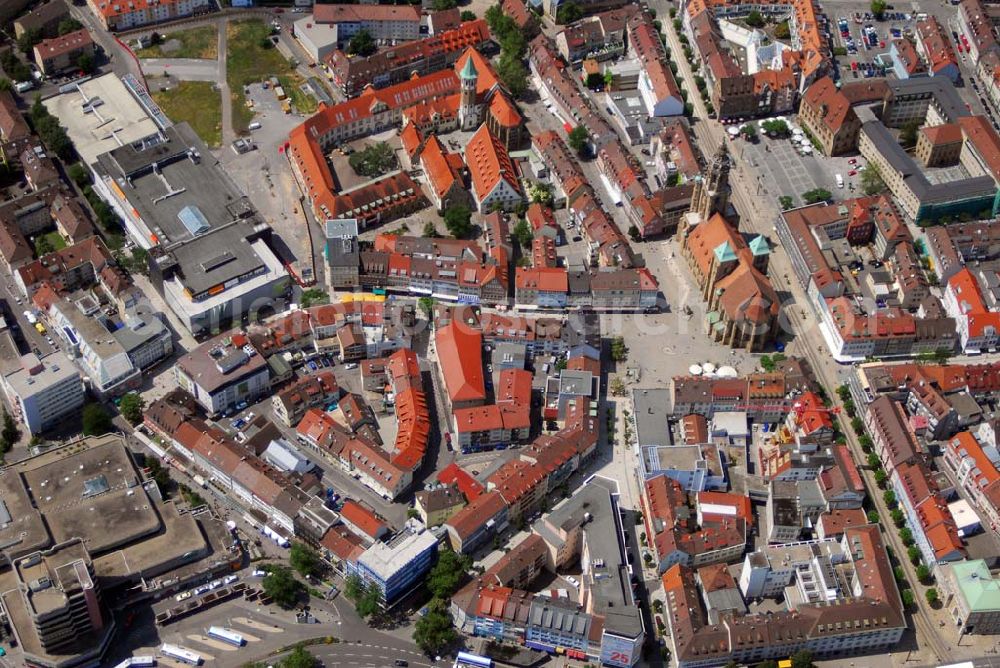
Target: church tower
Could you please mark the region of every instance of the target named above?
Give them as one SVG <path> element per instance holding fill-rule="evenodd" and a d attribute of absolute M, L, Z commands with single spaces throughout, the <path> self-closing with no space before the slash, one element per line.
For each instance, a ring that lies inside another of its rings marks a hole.
<path fill-rule="evenodd" d="M 723 142 L 718 149 L 704 174 L 695 183 L 691 202 L 691 211 L 697 213 L 702 221 L 707 220 L 713 213 L 718 212 L 724 214 L 728 203 L 728 181 L 730 166 L 730 160 L 725 142 Z"/>
<path fill-rule="evenodd" d="M 477 102 L 477 94 L 478 72 L 473 63 L 470 55 L 459 75 L 461 88 L 459 111 L 459 125 L 464 130 L 474 130 L 480 123 Z"/>

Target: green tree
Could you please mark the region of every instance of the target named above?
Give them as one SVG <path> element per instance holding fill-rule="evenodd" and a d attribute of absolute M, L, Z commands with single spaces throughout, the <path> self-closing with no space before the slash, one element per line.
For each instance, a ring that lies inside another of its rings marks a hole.
<path fill-rule="evenodd" d="M 472 229 L 471 220 L 471 211 L 469 207 L 463 204 L 459 204 L 446 209 L 443 216 L 445 225 L 449 233 L 457 239 L 465 238 L 469 235 Z"/>
<path fill-rule="evenodd" d="M 802 193 L 801 197 L 806 204 L 813 204 L 830 200 L 832 197 L 832 193 L 826 189 L 816 188 Z"/>
<path fill-rule="evenodd" d="M 465 22 L 469 21 L 473 21 L 477 19 L 477 15 L 473 11 L 467 10 L 463 10 L 460 15 L 461 21 Z"/>
<path fill-rule="evenodd" d="M 523 63 L 521 55 L 505 49 L 501 53 L 496 69 L 498 77 L 513 97 L 521 99 L 528 87 L 528 72 Z"/>
<path fill-rule="evenodd" d="M 918 579 L 922 582 L 927 582 L 930 580 L 931 574 L 930 568 L 924 564 L 920 564 L 916 569 L 916 575 Z"/>
<path fill-rule="evenodd" d="M 21 436 L 17 423 L 5 408 L 3 410 L 3 422 L 2 431 L 0 431 L 0 456 L 9 451 L 17 442 Z"/>
<path fill-rule="evenodd" d="M 0 77 L 0 92 L 13 92 L 14 89 L 13 82 L 9 79 L 5 77 Z"/>
<path fill-rule="evenodd" d="M 915 598 L 912 589 L 904 589 L 901 593 L 901 597 L 904 608 L 909 608 L 913 606 L 915 602 Z"/>
<path fill-rule="evenodd" d="M 571 2 L 560 3 L 556 16 L 556 22 L 563 25 L 572 23 L 583 17 L 583 12 L 577 4 L 571 1 Z"/>
<path fill-rule="evenodd" d="M 437 238 L 440 236 L 433 221 L 429 221 L 425 223 L 422 232 L 422 236 L 426 238 Z"/>
<path fill-rule="evenodd" d="M 262 586 L 266 595 L 282 608 L 289 609 L 295 606 L 305 589 L 304 585 L 294 577 L 290 569 L 280 566 L 273 566 L 262 582 Z"/>
<path fill-rule="evenodd" d="M 292 543 L 289 555 L 289 562 L 292 567 L 303 576 L 317 576 L 322 570 L 322 562 L 320 556 L 315 550 L 303 543 L 299 542 Z"/>
<path fill-rule="evenodd" d="M 779 197 L 779 204 L 782 210 L 787 210 L 791 209 L 794 205 L 794 199 L 790 196 L 785 195 Z"/>
<path fill-rule="evenodd" d="M 877 485 L 881 488 L 886 484 L 887 478 L 887 474 L 883 469 L 879 468 L 874 473 L 875 480 Z"/>
<path fill-rule="evenodd" d="M 17 47 L 22 53 L 29 54 L 33 52 L 34 46 L 42 40 L 44 36 L 41 30 L 37 28 L 32 28 L 25 31 L 17 40 Z"/>
<path fill-rule="evenodd" d="M 895 566 L 893 569 L 894 578 L 898 583 L 902 583 L 906 581 L 906 577 L 905 572 L 902 566 Z"/>
<path fill-rule="evenodd" d="M 785 20 L 775 26 L 774 35 L 776 39 L 788 39 L 790 36 L 790 28 L 788 20 Z"/>
<path fill-rule="evenodd" d="M 455 8 L 457 4 L 456 0 L 433 0 L 432 5 L 432 9 L 435 11 L 442 11 L 449 10 Z"/>
<path fill-rule="evenodd" d="M 431 655 L 435 655 L 440 653 L 457 639 L 451 616 L 444 601 L 434 598 L 429 605 L 427 613 L 416 622 L 413 634 L 413 640 L 421 649 Z"/>
<path fill-rule="evenodd" d="M 398 161 L 392 147 L 386 142 L 378 142 L 367 146 L 362 150 L 352 154 L 349 159 L 349 164 L 356 173 L 362 176 L 371 177 L 380 176 L 398 167 Z"/>
<path fill-rule="evenodd" d="M 930 588 L 925 591 L 925 597 L 927 601 L 931 606 L 935 606 L 937 603 L 939 598 L 937 590 L 934 588 Z"/>
<path fill-rule="evenodd" d="M 512 236 L 517 243 L 524 249 L 530 249 L 534 236 L 530 225 L 524 220 L 522 219 L 517 222 L 512 230 Z"/>
<path fill-rule="evenodd" d="M 324 304 L 329 302 L 329 296 L 327 292 L 318 288 L 310 288 L 303 291 L 300 298 L 300 304 L 302 308 L 307 308 L 313 305 L 320 304 Z"/>
<path fill-rule="evenodd" d="M 71 17 L 66 17 L 59 22 L 58 27 L 58 34 L 61 36 L 82 29 L 83 25 L 77 20 Z"/>
<path fill-rule="evenodd" d="M 316 658 L 311 654 L 302 645 L 298 645 L 278 664 L 279 668 L 316 668 L 319 664 Z"/>
<path fill-rule="evenodd" d="M 883 494 L 883 498 L 885 505 L 891 508 L 895 506 L 897 501 L 895 493 L 891 490 L 886 490 Z"/>
<path fill-rule="evenodd" d="M 45 235 L 40 235 L 35 239 L 34 246 L 36 255 L 39 257 L 52 253 L 55 249 L 48 237 Z"/>
<path fill-rule="evenodd" d="M 867 512 L 867 519 L 869 523 L 875 524 L 879 522 L 880 518 L 878 512 L 874 510 Z"/>
<path fill-rule="evenodd" d="M 875 195 L 886 190 L 886 186 L 877 167 L 874 163 L 870 162 L 860 171 L 862 191 L 869 196 Z"/>
<path fill-rule="evenodd" d="M 82 188 L 90 183 L 90 176 L 87 170 L 82 163 L 77 162 L 72 164 L 67 170 L 67 173 L 70 178 L 78 187 Z"/>
<path fill-rule="evenodd" d="M 352 55 L 356 55 L 364 57 L 373 54 L 377 49 L 376 43 L 369 31 L 362 29 L 352 37 L 348 45 L 347 52 Z"/>
<path fill-rule="evenodd" d="M 433 597 L 445 600 L 450 599 L 464 579 L 468 570 L 472 564 L 471 559 L 467 556 L 459 554 L 450 549 L 445 548 L 439 551 L 438 561 L 428 574 L 426 584 Z"/>
<path fill-rule="evenodd" d="M 791 660 L 792 668 L 813 668 L 813 657 L 811 652 L 807 650 L 800 650 L 791 656 Z"/>
<path fill-rule="evenodd" d="M 145 406 L 144 399 L 137 393 L 131 392 L 124 395 L 119 404 L 119 410 L 121 414 L 130 424 L 135 425 L 139 424 L 143 419 L 143 413 Z"/>
<path fill-rule="evenodd" d="M 432 315 L 435 303 L 434 298 L 425 296 L 418 299 L 418 306 L 424 314 L 428 318 Z"/>
<path fill-rule="evenodd" d="M 905 528 L 900 529 L 899 535 L 903 545 L 908 547 L 914 543 L 914 540 L 912 532 L 908 527 L 903 527 Z"/>
<path fill-rule="evenodd" d="M 903 512 L 900 508 L 895 508 L 890 511 L 890 516 L 895 526 L 899 527 L 903 525 L 905 521 L 905 517 Z"/>
<path fill-rule="evenodd" d="M 568 145 L 581 157 L 585 156 L 589 149 L 590 137 L 589 131 L 583 125 L 576 125 L 568 134 Z"/>
<path fill-rule="evenodd" d="M 776 367 L 775 363 L 771 356 L 766 354 L 761 356 L 760 361 L 760 365 L 763 370 L 768 373 L 773 372 Z"/>
<path fill-rule="evenodd" d="M 616 337 L 611 340 L 610 347 L 612 360 L 619 362 L 626 361 L 628 354 L 628 350 L 623 337 Z"/>
<path fill-rule="evenodd" d="M 84 53 L 79 56 L 76 61 L 76 67 L 86 74 L 92 74 L 96 69 L 96 62 L 92 54 Z"/>
<path fill-rule="evenodd" d="M 907 551 L 907 555 L 910 560 L 914 565 L 918 564 L 921 560 L 922 555 L 920 550 L 916 545 L 908 547 Z"/>
<path fill-rule="evenodd" d="M 787 136 L 789 133 L 789 128 L 787 122 L 780 120 L 769 120 L 764 122 L 762 127 L 764 131 L 770 135 L 781 137 Z"/>
<path fill-rule="evenodd" d="M 887 8 L 887 0 L 871 0 L 870 6 L 870 10 L 877 20 L 881 21 L 883 18 Z"/>
<path fill-rule="evenodd" d="M 83 431 L 83 435 L 88 436 L 100 435 L 111 432 L 114 428 L 110 414 L 101 403 L 92 402 L 85 405 L 82 412 Z"/>
<path fill-rule="evenodd" d="M 628 229 L 627 233 L 633 242 L 637 242 L 641 241 L 641 233 L 638 227 L 633 223 Z"/>
<path fill-rule="evenodd" d="M 764 26 L 766 22 L 764 17 L 758 10 L 752 10 L 745 19 L 747 25 L 754 28 L 760 28 Z"/>
<path fill-rule="evenodd" d="M 867 457 L 867 463 L 870 468 L 875 469 L 880 466 L 881 462 L 877 454 L 871 452 Z"/>
<path fill-rule="evenodd" d="M 908 122 L 902 127 L 899 138 L 899 142 L 903 147 L 908 148 L 915 146 L 917 139 L 917 134 L 921 125 L 920 121 L 914 120 Z"/>

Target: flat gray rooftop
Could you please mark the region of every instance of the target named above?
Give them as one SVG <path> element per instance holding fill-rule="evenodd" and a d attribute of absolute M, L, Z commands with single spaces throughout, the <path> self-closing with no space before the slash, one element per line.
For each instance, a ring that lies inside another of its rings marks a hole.
<path fill-rule="evenodd" d="M 156 235 L 160 244 L 167 246 L 186 240 L 237 219 L 252 216 L 254 211 L 252 205 L 220 167 L 218 162 L 186 122 L 176 125 L 102 154 L 97 157 L 97 171 L 113 179 L 152 233 Z M 207 223 L 207 229 L 200 230 L 181 220 L 182 211 L 186 218 L 200 218 Z"/>
<path fill-rule="evenodd" d="M 633 416 L 635 421 L 637 442 L 640 446 L 657 445 L 667 445 L 671 442 L 668 425 L 668 418 L 671 408 L 671 394 L 669 389 L 638 389 L 633 391 Z"/>
<path fill-rule="evenodd" d="M 241 279 L 251 274 L 266 273 L 267 263 L 252 246 L 253 225 L 249 222 L 241 221 L 212 230 L 191 242 L 181 244 L 171 249 L 170 253 L 179 265 L 183 284 L 191 294 L 198 295 L 215 286 L 224 284 L 235 279 Z"/>
<path fill-rule="evenodd" d="M 139 475 L 121 439 L 115 435 L 102 439 L 95 439 L 47 452 L 15 466 L 37 508 L 44 517 L 54 542 L 62 542 L 73 537 L 83 537 L 90 553 L 96 554 L 157 531 L 163 526 L 161 520 L 145 490 L 139 484 Z"/>
<path fill-rule="evenodd" d="M 627 566 L 624 560 L 622 540 L 619 524 L 617 503 L 613 497 L 614 482 L 595 476 L 571 497 L 559 505 L 544 519 L 550 526 L 570 528 L 583 525 L 584 537 L 592 565 L 597 560 L 603 560 L 603 567 L 593 569 L 594 574 L 602 576 L 592 578 L 590 585 L 593 596 L 593 608 L 595 613 L 605 616 L 605 631 L 627 637 L 637 637 L 643 630 L 640 614 L 632 595 Z"/>

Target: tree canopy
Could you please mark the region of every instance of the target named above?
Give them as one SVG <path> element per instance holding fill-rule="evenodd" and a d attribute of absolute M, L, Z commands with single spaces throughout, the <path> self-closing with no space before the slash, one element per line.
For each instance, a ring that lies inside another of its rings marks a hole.
<path fill-rule="evenodd" d="M 145 407 L 145 403 L 143 398 L 138 393 L 130 392 L 123 396 L 119 404 L 119 410 L 122 416 L 132 425 L 136 425 L 143 420 L 143 411 Z"/>
<path fill-rule="evenodd" d="M 270 571 L 263 579 L 262 586 L 265 594 L 281 607 L 286 609 L 294 607 L 305 588 L 303 584 L 295 578 L 291 570 L 282 566 L 272 566 Z"/>
<path fill-rule="evenodd" d="M 450 549 L 443 549 L 439 552 L 438 561 L 428 575 L 426 582 L 428 588 L 433 596 L 442 599 L 449 599 L 458 589 L 472 563 L 471 559 L 467 556 L 459 554 Z"/>
<path fill-rule="evenodd" d="M 417 621 L 414 628 L 413 639 L 422 650 L 432 655 L 438 654 L 457 639 L 457 635 L 453 625 L 453 621 L 445 603 L 440 599 L 433 599 L 428 607 L 427 613 Z"/>
<path fill-rule="evenodd" d="M 347 52 L 352 55 L 356 55 L 364 57 L 373 54 L 377 49 L 377 44 L 369 31 L 362 29 L 352 37 L 348 44 Z"/>
<path fill-rule="evenodd" d="M 589 148 L 590 134 L 585 127 L 581 125 L 576 125 L 568 134 L 568 140 L 569 146 L 581 156 L 585 155 Z"/>
<path fill-rule="evenodd" d="M 294 542 L 291 547 L 289 557 L 289 563 L 296 571 L 305 576 L 307 575 L 312 576 L 318 575 L 322 570 L 322 561 L 319 555 L 315 550 L 301 542 Z"/>
<path fill-rule="evenodd" d="M 471 220 L 471 211 L 469 207 L 463 204 L 459 204 L 446 209 L 444 213 L 444 221 L 449 234 L 458 239 L 465 238 L 470 234 L 472 229 Z"/>
<path fill-rule="evenodd" d="M 83 435 L 88 436 L 100 435 L 111 432 L 114 428 L 111 415 L 102 404 L 93 402 L 85 405 L 82 412 L 83 430 Z"/>
<path fill-rule="evenodd" d="M 278 664 L 280 668 L 315 668 L 319 664 L 315 657 L 306 650 L 302 645 L 298 645 Z"/>

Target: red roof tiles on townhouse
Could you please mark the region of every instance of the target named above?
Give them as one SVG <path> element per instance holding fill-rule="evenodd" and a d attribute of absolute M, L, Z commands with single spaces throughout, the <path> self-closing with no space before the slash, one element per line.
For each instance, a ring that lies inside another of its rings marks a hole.
<path fill-rule="evenodd" d="M 446 525 L 452 528 L 459 537 L 464 540 L 489 521 L 493 519 L 508 506 L 500 492 L 492 491 L 484 494 L 473 500 L 464 508 L 447 520 Z"/>
<path fill-rule="evenodd" d="M 968 267 L 964 267 L 949 279 L 948 287 L 955 295 L 961 313 L 968 319 L 968 334 L 970 338 L 981 337 L 989 327 L 995 331 L 1000 331 L 1000 313 L 990 311 L 983 298 L 978 282 Z"/>
<path fill-rule="evenodd" d="M 34 46 L 35 52 L 43 59 L 54 58 L 64 54 L 70 53 L 94 43 L 88 31 L 84 28 L 53 38 L 43 40 Z"/>
<path fill-rule="evenodd" d="M 470 503 L 479 497 L 485 490 L 484 486 L 457 464 L 453 462 L 438 473 L 437 480 L 441 483 L 446 485 L 455 484 Z"/>
<path fill-rule="evenodd" d="M 825 125 L 834 133 L 838 132 L 846 121 L 855 116 L 850 100 L 840 91 L 829 77 L 824 77 L 811 85 L 805 92 L 803 99 L 803 103 L 808 105 L 817 111 Z"/>
<path fill-rule="evenodd" d="M 349 499 L 344 502 L 340 512 L 341 517 L 347 522 L 351 524 L 372 540 L 376 540 L 382 535 L 388 531 L 388 526 L 373 512 L 353 500 Z"/>
<path fill-rule="evenodd" d="M 461 156 L 446 151 L 435 134 L 428 138 L 421 156 L 421 162 L 427 175 L 429 183 L 439 200 L 445 197 L 456 183 L 461 184 L 461 170 L 463 166 Z"/>
<path fill-rule="evenodd" d="M 928 61 L 929 69 L 932 74 L 938 74 L 943 69 L 950 66 L 958 68 L 958 61 L 952 45 L 946 32 L 938 21 L 936 17 L 930 16 L 926 20 L 918 22 L 915 27 L 917 37 L 921 42 Z"/>
<path fill-rule="evenodd" d="M 970 473 L 974 479 L 974 487 L 984 488 L 1000 479 L 1000 472 L 986 454 L 976 438 L 968 431 L 958 433 L 947 442 L 946 449 L 951 452 L 960 460 L 968 458 L 975 464 L 969 468 Z"/>
<path fill-rule="evenodd" d="M 749 497 L 733 493 L 707 491 L 709 492 L 698 492 L 697 501 L 703 515 L 707 516 L 720 515 L 742 518 L 748 525 L 753 524 L 753 518 L 752 505 Z M 702 506 L 706 505 L 717 506 L 724 506 L 732 510 L 723 513 L 715 513 L 709 512 Z"/>
<path fill-rule="evenodd" d="M 915 76 L 926 72 L 926 67 L 920 58 L 912 42 L 904 38 L 893 40 L 892 44 L 896 51 L 897 57 L 907 73 L 911 76 Z"/>
<path fill-rule="evenodd" d="M 28 138 L 32 133 L 26 121 L 18 109 L 17 104 L 12 92 L 8 91 L 0 91 L 0 138 L 5 142 L 10 142 Z"/>
<path fill-rule="evenodd" d="M 320 541 L 320 545 L 342 562 L 354 562 L 365 550 L 362 539 L 342 525 L 337 525 L 329 529 Z"/>
<path fill-rule="evenodd" d="M 568 292 L 568 274 L 565 268 L 554 267 L 550 268 L 531 268 L 517 267 L 515 275 L 515 287 L 520 290 L 535 290 L 543 292 L 564 293 Z"/>
<path fill-rule="evenodd" d="M 515 192 L 520 192 L 517 173 L 503 142 L 490 132 L 489 128 L 484 124 L 469 140 L 465 147 L 465 157 L 476 197 L 481 200 L 494 191 L 501 181 L 506 181 Z"/>
<path fill-rule="evenodd" d="M 472 329 L 462 323 L 454 322 L 438 330 L 435 336 L 437 355 L 451 403 L 459 402 L 481 401 L 486 399 L 485 382 L 482 365 L 482 332 Z"/>

